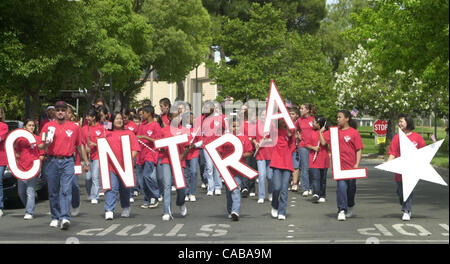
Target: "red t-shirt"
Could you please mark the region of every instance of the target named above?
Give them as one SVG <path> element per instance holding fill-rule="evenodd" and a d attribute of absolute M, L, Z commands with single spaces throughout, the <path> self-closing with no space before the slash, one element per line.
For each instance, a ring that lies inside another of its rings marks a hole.
<path fill-rule="evenodd" d="M 310 150 L 309 157 L 309 168 L 317 168 L 321 169 L 325 168 L 329 168 L 330 164 L 330 159 L 328 149 L 328 145 L 324 146 L 320 144 L 319 130 L 314 130 L 309 139 L 309 142 L 306 142 L 306 145 L 314 146 L 315 147 L 319 145 L 320 147 L 319 152 L 318 150 L 316 158 L 314 161 L 314 155 L 315 157 L 316 153 L 314 150 Z"/>
<path fill-rule="evenodd" d="M 225 116 L 221 115 L 214 116 L 214 113 L 203 120 L 202 124 L 202 128 L 203 144 L 206 145 L 223 135 L 223 131 L 225 130 L 225 124 L 224 117 Z"/>
<path fill-rule="evenodd" d="M 230 155 L 235 151 L 234 146 L 230 143 L 225 143 L 218 149 L 221 154 L 223 155 L 221 155 L 223 159 Z M 243 154 L 246 153 L 251 153 L 253 150 L 253 146 L 246 136 L 238 136 L 243 146 Z M 245 176 L 238 171 L 233 168 L 229 167 L 229 171 L 232 176 L 241 175 L 241 176 Z M 240 162 L 245 164 L 246 160 L 247 159 L 242 156 L 240 160 Z"/>
<path fill-rule="evenodd" d="M 307 142 L 309 141 L 309 137 L 310 137 L 314 130 L 313 124 L 314 120 L 314 116 L 310 116 L 306 118 L 302 117 L 299 117 L 296 121 L 296 127 L 298 131 L 300 131 L 301 140 L 298 147 L 306 147 Z"/>
<path fill-rule="evenodd" d="M 47 154 L 50 156 L 64 156 L 68 157 L 73 155 L 77 146 L 79 146 L 83 144 L 82 137 L 81 128 L 73 122 L 69 121 L 66 121 L 62 124 L 60 124 L 56 121 L 51 121 L 44 126 L 41 132 L 41 139 L 43 133 L 48 134 L 48 127 L 55 127 L 55 133 L 53 138 L 53 142 L 49 145 Z"/>
<path fill-rule="evenodd" d="M 124 128 L 129 130 L 133 132 L 136 135 L 138 132 L 138 125 L 132 121 L 128 121 L 128 122 L 125 126 L 124 124 Z"/>
<path fill-rule="evenodd" d="M 164 124 L 164 126 L 168 127 L 170 124 L 170 122 L 167 116 L 167 114 L 163 114 L 162 113 L 161 118 Z"/>
<path fill-rule="evenodd" d="M 273 143 L 266 143 L 261 146 L 260 147 L 256 155 L 256 160 L 271 160 L 272 156 L 273 148 Z M 264 125 L 262 121 L 258 120 L 256 125 L 257 129 L 256 141 L 260 143 L 261 143 L 262 139 L 265 138 L 271 138 L 270 134 L 264 137 Z M 275 130 L 275 128 L 273 124 L 271 126 L 270 133 Z"/>
<path fill-rule="evenodd" d="M 37 159 L 42 155 L 44 155 L 44 151 L 43 150 L 39 150 L 38 145 L 42 143 L 41 138 L 36 135 L 32 135 L 35 137 L 36 143 L 32 144 L 28 143 L 30 142 L 24 138 L 20 138 L 16 140 L 15 147 L 16 153 L 17 153 L 21 154 L 18 160 L 18 168 L 24 171 L 27 171 L 32 168 L 33 164 L 33 161 Z"/>
<path fill-rule="evenodd" d="M 273 148 L 272 155 L 272 159 L 270 165 L 270 167 L 278 169 L 284 169 L 294 171 L 293 165 L 292 154 L 296 147 L 295 144 L 295 129 L 291 129 L 292 135 L 289 137 L 286 129 L 277 129 L 277 135 L 278 135 L 276 144 Z"/>
<path fill-rule="evenodd" d="M 192 141 L 192 145 L 202 140 L 201 138 L 201 134 L 200 130 L 192 128 L 184 128 L 182 133 L 184 133 L 188 134 L 188 142 L 187 146 L 189 146 L 188 144 Z M 195 148 L 190 149 L 186 156 L 186 160 L 191 160 L 199 157 L 200 148 L 199 148 L 193 147 Z M 192 140 L 193 138 L 194 138 L 193 142 Z M 194 133 L 198 132 L 197 133 L 197 134 Z"/>
<path fill-rule="evenodd" d="M 182 130 L 177 128 L 172 128 L 175 131 L 174 134 L 171 133 L 171 127 L 170 126 L 165 126 L 165 127 L 161 129 L 159 139 L 161 139 L 180 135 L 182 134 Z M 159 157 L 161 160 L 160 164 L 170 164 L 169 151 L 168 147 L 163 147 L 165 148 L 161 148 L 159 153 Z M 182 144 L 178 144 L 178 150 L 180 157 L 185 147 L 189 142 L 190 141 L 187 142 Z M 180 160 L 181 164 L 181 165 L 184 169 L 186 166 L 185 160 Z M 163 149 L 164 149 L 164 151 L 160 151 Z"/>
<path fill-rule="evenodd" d="M 8 126 L 6 123 L 2 122 L 0 122 L 0 166 L 5 166 L 8 164 L 6 155 L 5 144 L 6 138 L 8 134 L 9 130 Z"/>
<path fill-rule="evenodd" d="M 146 162 L 152 162 L 157 165 L 158 159 L 158 152 L 155 148 L 154 143 L 146 139 L 142 138 L 138 139 L 149 147 L 154 150 L 154 152 L 147 148 L 147 147 L 140 143 L 140 147 L 141 151 L 138 158 L 139 161 L 138 164 L 143 164 Z M 141 123 L 137 132 L 137 135 L 141 135 L 146 136 L 153 139 L 157 139 L 160 137 L 161 129 L 159 123 L 155 121 L 151 123 L 145 122 Z"/>
<path fill-rule="evenodd" d="M 399 134 L 396 134 L 393 139 L 390 146 L 388 154 L 395 156 L 396 158 L 401 156 L 400 149 Z M 413 131 L 409 136 L 407 136 L 410 141 L 415 145 L 417 149 L 419 149 L 425 146 L 425 142 L 422 136 L 419 134 Z M 396 182 L 401 182 L 402 180 L 402 175 L 400 174 L 394 173 L 395 179 Z"/>
<path fill-rule="evenodd" d="M 91 142 L 97 144 L 97 139 L 100 137 L 105 137 L 106 129 L 105 131 L 104 126 L 97 122 L 97 125 L 93 126 L 86 126 L 82 127 L 83 137 L 84 135 L 84 140 L 89 147 L 88 141 L 89 142 L 90 141 Z M 90 146 L 90 159 L 93 160 L 98 160 L 98 150 L 97 146 Z M 88 135 L 89 137 L 89 141 L 88 140 Z"/>
<path fill-rule="evenodd" d="M 134 133 L 128 130 L 116 130 L 114 131 L 107 131 L 106 134 L 106 138 L 121 167 L 124 168 L 124 161 L 122 147 L 121 136 L 128 135 L 129 135 L 130 139 L 131 152 L 136 151 L 140 151 L 140 147 L 136 137 Z M 108 162 L 109 168 L 109 170 L 113 172 L 118 176 L 118 172 L 112 162 Z"/>
<path fill-rule="evenodd" d="M 341 164 L 341 170 L 349 169 L 353 169 L 356 162 L 356 152 L 359 150 L 364 148 L 362 140 L 359 133 L 355 128 L 349 127 L 347 130 L 338 129 L 339 143 L 340 156 Z M 330 143 L 330 130 L 323 132 L 323 136 L 327 143 Z"/>

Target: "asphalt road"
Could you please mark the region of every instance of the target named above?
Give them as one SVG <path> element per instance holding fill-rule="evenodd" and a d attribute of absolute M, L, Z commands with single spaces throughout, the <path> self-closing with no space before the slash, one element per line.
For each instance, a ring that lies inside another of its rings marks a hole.
<path fill-rule="evenodd" d="M 116 208 L 115 219 L 111 221 L 104 221 L 103 200 L 95 206 L 89 203 L 84 186 L 84 179 L 80 175 L 81 199 L 81 213 L 72 219 L 70 228 L 64 231 L 49 227 L 50 219 L 48 201 L 37 201 L 34 220 L 23 220 L 24 209 L 7 209 L 4 216 L 0 219 L 0 243 L 12 244 L 29 243 L 103 243 L 202 244 L 212 243 L 217 244 L 281 244 L 285 243 L 306 244 L 329 244 L 334 243 L 343 244 L 388 243 L 417 244 L 449 244 L 449 187 L 422 181 L 419 182 L 414 191 L 414 198 L 412 220 L 406 223 L 401 220 L 401 209 L 395 191 L 395 184 L 393 174 L 373 168 L 383 161 L 363 159 L 361 166 L 368 168 L 368 178 L 357 180 L 356 204 L 353 217 L 343 222 L 337 221 L 336 195 L 336 182 L 332 181 L 329 169 L 327 184 L 327 202 L 323 204 L 315 204 L 311 202 L 311 197 L 303 198 L 300 193 L 289 192 L 287 214 L 287 219 L 283 221 L 273 219 L 270 214 L 271 206 L 269 200 L 262 204 L 257 204 L 257 197 L 241 198 L 241 221 L 233 222 L 227 218 L 225 188 L 220 196 L 206 196 L 206 192 L 198 186 L 197 202 L 187 202 L 188 215 L 182 218 L 175 203 L 175 193 L 172 193 L 172 208 L 174 219 L 167 222 L 162 220 L 162 202 L 156 209 L 140 209 L 144 196 L 138 196 L 132 205 L 130 218 L 120 218 L 121 207 Z M 450 171 L 444 169 L 437 170 L 448 184 Z"/>

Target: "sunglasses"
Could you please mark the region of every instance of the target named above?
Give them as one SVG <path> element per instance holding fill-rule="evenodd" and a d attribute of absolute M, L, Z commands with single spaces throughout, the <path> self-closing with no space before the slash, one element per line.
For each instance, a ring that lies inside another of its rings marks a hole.
<path fill-rule="evenodd" d="M 62 108 L 56 108 L 55 111 L 58 112 L 64 112 L 68 109 Z"/>

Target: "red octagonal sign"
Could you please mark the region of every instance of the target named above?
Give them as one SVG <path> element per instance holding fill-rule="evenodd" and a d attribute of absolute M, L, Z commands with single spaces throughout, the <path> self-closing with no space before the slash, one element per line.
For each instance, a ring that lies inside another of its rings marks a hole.
<path fill-rule="evenodd" d="M 374 132 L 378 135 L 386 135 L 387 133 L 388 122 L 386 121 L 380 120 L 376 120 L 374 123 L 373 128 Z"/>

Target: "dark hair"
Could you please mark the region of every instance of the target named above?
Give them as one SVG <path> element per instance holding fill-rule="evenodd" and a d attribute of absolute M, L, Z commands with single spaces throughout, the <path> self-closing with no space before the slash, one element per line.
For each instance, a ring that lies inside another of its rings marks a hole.
<path fill-rule="evenodd" d="M 130 116 L 130 112 L 129 108 L 123 108 L 125 109 L 121 109 L 123 110 L 121 111 L 123 115 Z"/>
<path fill-rule="evenodd" d="M 348 122 L 350 127 L 355 128 L 353 129 L 357 129 L 357 123 L 356 121 L 352 119 L 352 115 L 351 115 L 350 111 L 346 110 L 339 110 L 338 113 L 342 113 L 343 114 L 345 118 L 349 118 L 349 121 Z"/>
<path fill-rule="evenodd" d="M 156 118 L 157 121 L 161 128 L 163 128 L 165 125 L 160 115 L 155 115 L 154 118 Z"/>
<path fill-rule="evenodd" d="M 114 121 L 117 116 L 117 115 L 121 115 L 123 119 L 123 115 L 120 111 L 116 111 L 112 114 L 111 119 L 112 124 L 111 126 L 111 130 L 109 131 L 114 131 Z M 124 124 L 123 122 L 121 129 L 122 130 L 124 130 Z"/>
<path fill-rule="evenodd" d="M 170 109 L 171 105 L 170 99 L 166 98 L 161 98 L 163 99 L 160 99 L 159 103 L 165 105 L 165 106 L 169 106 Z"/>
<path fill-rule="evenodd" d="M 149 105 L 148 105 L 144 107 L 142 107 L 142 111 L 149 113 L 150 113 L 152 117 L 155 117 L 155 110 L 153 106 Z"/>
<path fill-rule="evenodd" d="M 329 125 L 325 117 L 321 116 L 315 116 L 315 120 L 319 125 L 319 129 L 320 129 L 325 126 L 326 131 L 327 130 L 329 129 Z"/>
<path fill-rule="evenodd" d="M 402 118 L 406 121 L 407 125 L 406 129 L 408 130 L 406 131 L 413 131 L 415 128 L 414 122 L 412 118 L 412 117 L 407 114 L 402 114 L 404 113 L 400 114 L 399 113 L 398 119 Z"/>
<path fill-rule="evenodd" d="M 310 114 L 310 115 L 315 116 L 317 113 L 317 109 L 315 105 L 310 103 L 303 103 L 305 104 L 301 104 L 305 106 L 305 108 L 309 110 Z"/>
<path fill-rule="evenodd" d="M 300 112 L 298 108 L 296 107 L 289 107 L 287 108 L 288 112 L 294 112 L 299 116 L 300 116 Z"/>
<path fill-rule="evenodd" d="M 100 106 L 96 108 L 98 109 L 96 110 L 100 113 L 106 114 L 105 115 L 108 120 L 108 109 L 104 106 Z"/>
<path fill-rule="evenodd" d="M 152 105 L 152 103 L 150 99 L 145 99 L 144 101 L 143 99 L 142 106 Z"/>
<path fill-rule="evenodd" d="M 96 109 L 92 107 L 92 108 L 89 109 L 87 115 L 90 116 L 95 117 L 95 121 L 98 122 L 100 121 L 100 112 L 96 110 Z"/>

